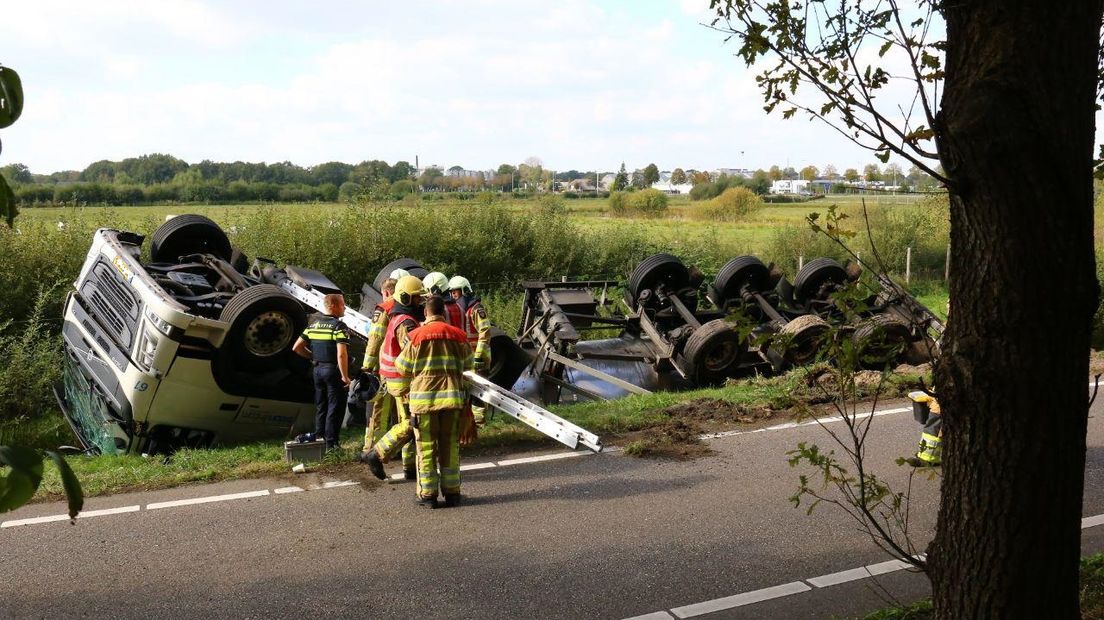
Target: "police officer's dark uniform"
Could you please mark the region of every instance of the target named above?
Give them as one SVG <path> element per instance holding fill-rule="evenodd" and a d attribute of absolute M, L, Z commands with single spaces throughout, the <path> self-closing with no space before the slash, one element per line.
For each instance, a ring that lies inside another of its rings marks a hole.
<path fill-rule="evenodd" d="M 343 421 L 349 388 L 344 384 L 338 362 L 338 343 L 348 343 L 348 336 L 345 326 L 338 318 L 327 315 L 318 315 L 302 334 L 302 338 L 308 342 L 311 351 L 316 404 L 315 433 L 319 436 L 324 436 L 328 447 L 333 448 L 338 445 L 340 427 Z"/>

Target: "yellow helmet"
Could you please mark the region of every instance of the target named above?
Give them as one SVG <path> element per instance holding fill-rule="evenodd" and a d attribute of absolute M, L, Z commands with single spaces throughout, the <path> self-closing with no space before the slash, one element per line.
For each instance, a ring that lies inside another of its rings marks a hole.
<path fill-rule="evenodd" d="M 467 278 L 458 275 L 450 279 L 447 286 L 449 291 L 458 289 L 464 292 L 472 293 L 472 287 Z"/>
<path fill-rule="evenodd" d="M 413 297 L 428 294 L 423 285 L 422 281 L 415 276 L 409 275 L 401 277 L 396 284 L 394 296 L 401 305 L 410 305 L 413 301 Z"/>
<path fill-rule="evenodd" d="M 442 272 L 431 272 L 423 278 L 422 283 L 426 290 L 433 294 L 443 294 L 448 288 L 448 279 Z"/>

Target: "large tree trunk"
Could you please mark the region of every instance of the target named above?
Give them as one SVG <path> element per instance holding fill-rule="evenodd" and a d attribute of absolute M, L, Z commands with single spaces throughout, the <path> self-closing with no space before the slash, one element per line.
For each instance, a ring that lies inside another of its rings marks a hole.
<path fill-rule="evenodd" d="M 943 359 L 936 381 L 945 418 L 944 473 L 938 529 L 928 557 L 936 611 L 940 618 L 1078 618 L 1078 569 L 1087 413 L 1087 388 L 1090 324 L 1098 296 L 1093 249 L 1092 166 L 1100 0 L 1060 0 L 1020 2 L 1005 0 L 957 0 L 944 3 L 948 41 L 945 88 L 937 131 L 941 159 L 951 181 L 951 312 Z"/>

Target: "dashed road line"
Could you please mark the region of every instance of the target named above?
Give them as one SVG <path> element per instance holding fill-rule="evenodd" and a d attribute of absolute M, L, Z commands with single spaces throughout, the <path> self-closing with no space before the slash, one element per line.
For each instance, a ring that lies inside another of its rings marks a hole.
<path fill-rule="evenodd" d="M 665 611 L 655 612 L 625 619 L 626 620 L 674 620 L 675 617 Z"/>
<path fill-rule="evenodd" d="M 294 486 L 289 486 L 287 487 L 282 487 L 274 489 L 272 493 L 279 495 L 293 493 L 302 492 L 306 490 L 302 487 Z"/>
<path fill-rule="evenodd" d="M 217 502 L 228 501 L 266 496 L 270 494 L 269 490 L 265 489 L 263 490 L 202 497 L 170 501 L 153 503 L 146 505 L 146 510 L 154 510 Z"/>

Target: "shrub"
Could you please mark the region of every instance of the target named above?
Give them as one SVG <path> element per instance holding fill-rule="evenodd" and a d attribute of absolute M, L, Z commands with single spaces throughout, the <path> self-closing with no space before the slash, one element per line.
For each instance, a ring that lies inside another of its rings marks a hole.
<path fill-rule="evenodd" d="M 694 185 L 689 193 L 691 200 L 696 201 L 708 200 L 718 197 L 730 188 L 743 187 L 747 184 L 747 180 L 740 176 L 729 176 L 725 175 L 712 182 L 701 183 Z"/>
<path fill-rule="evenodd" d="M 413 194 L 416 187 L 414 181 L 403 179 L 392 183 L 389 190 L 392 197 L 396 199 L 400 199 L 409 194 Z"/>
<path fill-rule="evenodd" d="M 630 205 L 633 211 L 645 216 L 652 217 L 660 216 L 667 212 L 668 204 L 668 196 L 660 190 L 652 189 L 647 189 L 634 193 L 630 198 Z"/>
<path fill-rule="evenodd" d="M 692 205 L 690 211 L 691 218 L 704 220 L 730 222 L 735 222 L 743 220 L 757 210 L 763 207 L 763 200 L 749 189 L 742 187 L 733 187 L 727 189 L 720 195 L 704 203 L 700 202 Z"/>
<path fill-rule="evenodd" d="M 625 192 L 617 191 L 609 193 L 608 203 L 610 211 L 614 216 L 623 216 L 628 212 L 629 206 Z"/>

